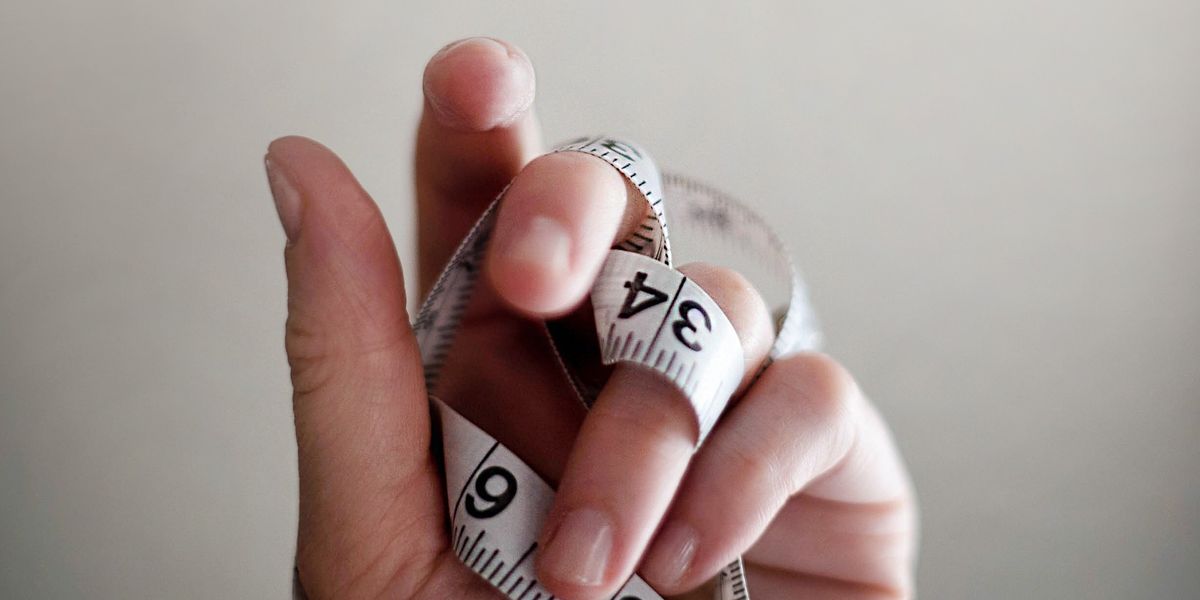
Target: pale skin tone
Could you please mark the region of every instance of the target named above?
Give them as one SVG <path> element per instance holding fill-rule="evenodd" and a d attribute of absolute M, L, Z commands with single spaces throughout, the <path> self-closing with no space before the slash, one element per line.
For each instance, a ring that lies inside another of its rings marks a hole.
<path fill-rule="evenodd" d="M 845 369 L 825 355 L 800 354 L 777 361 L 754 383 L 749 382 L 772 342 L 769 315 L 758 293 L 735 272 L 699 263 L 682 268 L 718 302 L 737 330 L 747 358 L 747 381 L 699 452 L 693 452 L 696 422 L 678 391 L 632 366 L 614 370 L 591 413 L 581 407 L 553 359 L 537 320 L 567 315 L 579 307 L 608 248 L 640 220 L 646 208 L 615 171 L 594 158 L 569 153 L 537 158 L 545 151 L 533 110 L 534 76 L 528 57 L 509 43 L 477 38 L 450 45 L 431 58 L 424 75 L 425 106 L 416 142 L 419 278 L 423 294 L 478 215 L 510 180 L 486 261 L 483 280 L 438 389 L 433 391 L 524 459 L 558 489 L 536 564 L 540 581 L 563 599 L 608 599 L 635 570 L 664 595 L 690 599 L 725 563 L 744 553 L 754 598 L 898 598 L 911 596 L 916 535 L 915 504 L 907 476 L 886 426 Z M 431 449 L 431 414 L 396 250 L 376 205 L 333 152 L 310 140 L 291 136 L 271 143 L 266 159 L 271 187 L 288 240 L 285 253 L 289 290 L 286 347 L 292 375 L 300 476 L 300 517 L 296 564 L 310 598 L 503 598 L 456 560 L 449 545 L 442 484 Z"/>

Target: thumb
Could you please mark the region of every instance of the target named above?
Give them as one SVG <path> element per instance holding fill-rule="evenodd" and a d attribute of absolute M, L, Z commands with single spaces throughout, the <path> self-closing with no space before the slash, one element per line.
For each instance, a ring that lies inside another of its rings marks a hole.
<path fill-rule="evenodd" d="M 271 189 L 288 240 L 285 255 L 288 284 L 287 354 L 291 368 L 300 483 L 300 517 L 297 562 L 302 582 L 313 597 L 371 595 L 404 583 L 396 579 L 399 566 L 432 561 L 444 545 L 438 477 L 430 456 L 429 411 L 417 344 L 408 320 L 402 274 L 393 244 L 378 208 L 332 151 L 311 140 L 291 136 L 271 143 L 265 161 Z"/>

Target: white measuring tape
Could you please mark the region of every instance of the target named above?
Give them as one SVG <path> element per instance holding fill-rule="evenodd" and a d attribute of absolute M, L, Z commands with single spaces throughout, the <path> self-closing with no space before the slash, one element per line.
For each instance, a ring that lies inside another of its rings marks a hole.
<path fill-rule="evenodd" d="M 675 383 L 693 407 L 699 430 L 698 446 L 713 427 L 744 375 L 743 351 L 735 330 L 715 302 L 696 284 L 673 268 L 665 205 L 670 202 L 674 225 L 706 234 L 706 240 L 726 240 L 734 252 L 747 253 L 790 286 L 786 311 L 777 325 L 777 334 L 769 359 L 818 346 L 819 333 L 798 274 L 777 237 L 760 217 L 730 198 L 710 188 L 679 177 L 662 178 L 648 154 L 635 144 L 603 136 L 575 140 L 555 150 L 588 153 L 611 164 L 638 189 L 652 210 L 639 229 L 611 250 L 590 293 L 603 363 L 632 362 L 654 370 Z M 462 562 L 512 600 L 549 600 L 556 598 L 537 581 L 534 566 L 538 537 L 553 500 L 554 490 L 517 456 L 442 401 L 430 397 L 440 417 L 451 544 Z M 476 284 L 503 191 L 461 243 L 427 297 L 413 326 L 420 346 L 428 390 L 433 390 Z M 745 600 L 750 598 L 740 557 L 719 572 L 715 600 Z M 661 596 L 636 574 L 620 589 L 613 600 L 662 600 Z M 590 406 L 597 393 L 565 366 L 583 402 Z"/>

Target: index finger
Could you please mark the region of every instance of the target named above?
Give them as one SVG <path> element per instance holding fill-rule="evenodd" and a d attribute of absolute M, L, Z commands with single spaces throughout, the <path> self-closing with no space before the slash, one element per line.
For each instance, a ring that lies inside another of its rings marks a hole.
<path fill-rule="evenodd" d="M 517 311 L 535 318 L 560 317 L 576 308 L 585 296 L 611 247 L 632 232 L 647 216 L 650 206 L 639 191 L 617 170 L 603 160 L 587 154 L 572 152 L 546 154 L 534 160 L 513 180 L 500 206 L 485 265 L 491 283 L 500 298 Z"/>
<path fill-rule="evenodd" d="M 462 39 L 443 48 L 429 60 L 423 76 L 424 108 L 417 134 L 415 158 L 415 176 L 420 287 L 423 294 L 484 209 L 527 162 L 542 152 L 539 126 L 532 110 L 536 78 L 529 58 L 513 44 L 485 37 Z"/>

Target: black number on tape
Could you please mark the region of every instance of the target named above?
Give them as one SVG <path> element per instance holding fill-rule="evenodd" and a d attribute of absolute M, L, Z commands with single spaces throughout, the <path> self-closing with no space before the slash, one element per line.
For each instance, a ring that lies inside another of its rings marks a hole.
<path fill-rule="evenodd" d="M 517 490 L 517 482 L 512 473 L 500 466 L 492 466 L 483 470 L 476 479 L 474 486 L 475 492 L 482 500 L 491 505 L 481 508 L 477 505 L 475 497 L 471 494 L 467 494 L 465 507 L 468 514 L 475 518 L 484 519 L 491 518 L 503 512 L 516 496 Z M 488 488 L 488 483 L 497 478 L 503 480 L 505 488 L 497 494 L 493 494 Z"/>
<path fill-rule="evenodd" d="M 619 319 L 629 318 L 646 309 L 664 302 L 668 299 L 668 294 L 644 284 L 647 277 L 647 273 L 639 271 L 633 280 L 625 282 L 624 285 L 629 291 L 618 315 Z M 635 304 L 638 295 L 643 292 L 651 296 Z"/>
<path fill-rule="evenodd" d="M 700 351 L 702 347 L 695 339 L 687 339 L 683 331 L 691 331 L 694 335 L 698 330 L 696 324 L 691 321 L 691 314 L 698 311 L 701 316 L 705 327 L 708 331 L 712 331 L 711 320 L 705 309 L 698 302 L 687 300 L 679 304 L 678 313 L 680 318 L 673 323 L 673 331 L 678 340 L 693 351 Z"/>

